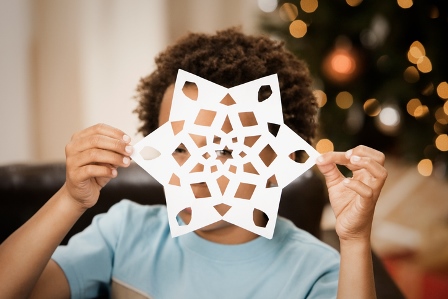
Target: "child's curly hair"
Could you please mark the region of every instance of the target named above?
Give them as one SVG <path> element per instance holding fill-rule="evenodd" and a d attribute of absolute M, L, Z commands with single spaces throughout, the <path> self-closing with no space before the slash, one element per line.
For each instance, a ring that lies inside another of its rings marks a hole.
<path fill-rule="evenodd" d="M 317 104 L 311 88 L 311 80 L 308 69 L 304 62 L 298 59 L 291 53 L 285 50 L 283 42 L 276 41 L 264 36 L 252 36 L 246 35 L 236 28 L 221 31 L 213 35 L 191 33 L 158 55 L 155 60 L 157 69 L 147 77 L 141 79 L 137 89 L 137 97 L 139 104 L 135 111 L 143 123 L 138 131 L 145 136 L 158 128 L 158 119 L 161 101 L 167 88 L 174 83 L 179 68 L 220 85 L 229 88 L 272 74 L 278 75 L 285 124 L 310 143 L 315 134 L 316 122 Z"/>

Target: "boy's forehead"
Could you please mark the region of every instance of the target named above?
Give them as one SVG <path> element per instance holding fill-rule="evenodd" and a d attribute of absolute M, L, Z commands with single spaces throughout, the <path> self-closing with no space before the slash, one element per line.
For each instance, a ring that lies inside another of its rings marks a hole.
<path fill-rule="evenodd" d="M 180 70 L 175 85 L 169 86 L 165 93 L 160 109 L 159 128 L 134 146 L 135 150 L 132 158 L 165 187 L 168 215 L 172 236 L 176 236 L 199 229 L 221 219 L 271 239 L 274 230 L 282 188 L 313 166 L 318 155 L 314 149 L 284 124 L 277 75 L 270 75 L 229 89 L 184 71 Z M 199 181 L 205 183 L 211 194 L 208 198 L 195 198 L 192 186 Z M 186 162 L 181 165 L 175 161 L 172 154 L 181 144 L 191 154 Z M 232 149 L 232 158 L 222 162 L 208 158 L 216 151 L 225 148 Z M 180 225 L 176 219 L 178 213 L 188 207 L 192 210 L 192 219 L 188 225 Z M 255 210 L 261 211 L 270 219 L 265 227 L 259 227 L 254 224 L 253 215 Z M 297 151 L 305 151 L 309 157 L 307 161 L 298 163 L 290 159 L 290 154 Z M 267 149 L 275 151 L 274 160 L 267 164 L 260 157 Z M 253 194 L 248 198 L 241 198 L 239 190 L 243 186 L 252 186 Z M 158 153 L 157 157 L 146 159 L 140 154 L 146 147 Z M 232 206 L 224 215 L 220 215 L 214 207 L 221 204 Z M 271 94 L 260 100 L 259 94 L 263 87 L 270 87 Z M 225 177 L 230 181 L 224 190 L 219 187 L 217 181 Z M 266 182 L 274 178 L 279 186 L 267 186 Z M 191 174 L 197 165 L 201 165 L 203 172 Z M 198 136 L 208 139 L 205 143 L 197 144 Z M 257 171 L 247 172 L 247 165 L 251 165 Z M 180 184 L 173 184 L 173 177 L 180 178 Z M 275 132 L 269 131 L 269 127 L 276 127 Z"/>

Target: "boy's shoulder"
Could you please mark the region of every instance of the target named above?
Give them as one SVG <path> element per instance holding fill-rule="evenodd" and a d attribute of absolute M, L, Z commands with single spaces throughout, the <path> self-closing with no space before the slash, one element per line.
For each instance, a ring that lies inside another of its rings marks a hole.
<path fill-rule="evenodd" d="M 320 254 L 324 253 L 331 258 L 335 258 L 339 259 L 339 252 L 335 249 L 317 238 L 310 233 L 294 225 L 291 221 L 287 219 L 282 217 L 278 217 L 277 222 L 276 231 L 275 229 L 274 238 L 277 233 L 277 237 L 282 244 L 286 246 L 285 250 L 296 251 L 302 251 L 300 252 L 308 251 L 311 253 L 315 253 Z"/>

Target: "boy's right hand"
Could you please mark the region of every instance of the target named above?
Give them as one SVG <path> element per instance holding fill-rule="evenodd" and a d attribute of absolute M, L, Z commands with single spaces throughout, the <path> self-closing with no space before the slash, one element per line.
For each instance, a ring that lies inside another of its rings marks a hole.
<path fill-rule="evenodd" d="M 113 178 L 117 176 L 117 167 L 126 167 L 130 165 L 130 158 L 133 148 L 130 144 L 130 137 L 120 130 L 104 124 L 98 124 L 74 134 L 65 149 L 66 157 L 66 182 L 64 186 L 70 197 L 80 204 L 82 208 L 86 209 L 95 205 L 99 197 L 100 190 Z"/>

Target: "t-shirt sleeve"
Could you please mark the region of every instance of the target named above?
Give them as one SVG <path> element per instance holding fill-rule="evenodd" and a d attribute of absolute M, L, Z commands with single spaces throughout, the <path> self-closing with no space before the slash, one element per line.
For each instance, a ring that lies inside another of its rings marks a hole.
<path fill-rule="evenodd" d="M 305 298 L 310 299 L 325 299 L 336 298 L 337 294 L 339 274 L 339 256 L 334 256 L 330 255 L 327 259 L 322 259 L 316 263 L 316 269 L 326 269 L 316 281 L 310 290 L 309 295 Z"/>
<path fill-rule="evenodd" d="M 70 285 L 71 298 L 92 298 L 98 296 L 101 289 L 108 288 L 111 278 L 115 247 L 120 236 L 124 215 L 128 201 L 122 201 L 115 205 L 105 214 L 101 214 L 94 217 L 91 225 L 81 232 L 72 237 L 66 246 L 59 246 L 54 253 L 52 258 L 62 269 Z"/>

